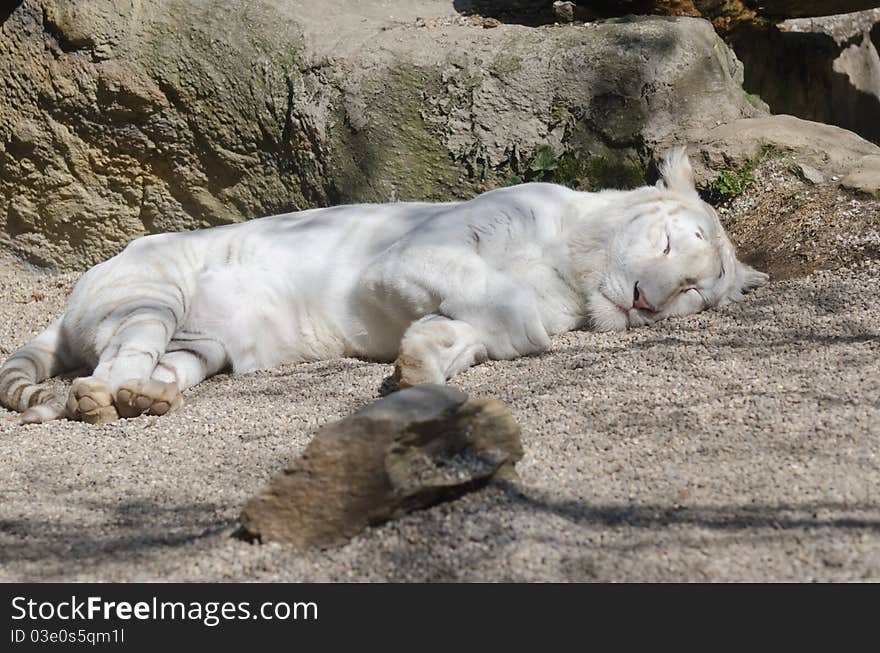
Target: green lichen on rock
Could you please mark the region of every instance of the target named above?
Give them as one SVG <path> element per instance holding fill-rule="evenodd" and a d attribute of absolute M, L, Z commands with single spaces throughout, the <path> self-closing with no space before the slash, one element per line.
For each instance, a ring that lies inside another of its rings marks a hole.
<path fill-rule="evenodd" d="M 549 145 L 544 144 L 538 147 L 529 164 L 522 173 L 510 175 L 506 180 L 506 186 L 531 181 L 552 182 L 578 190 L 589 191 L 596 191 L 609 188 L 618 189 L 630 189 L 645 185 L 645 167 L 640 159 L 612 156 L 586 156 L 570 151 L 557 157 Z"/>
<path fill-rule="evenodd" d="M 497 55 L 488 67 L 489 72 L 498 77 L 505 77 L 519 72 L 522 68 L 523 64 L 523 60 L 519 55 L 505 51 Z"/>
<path fill-rule="evenodd" d="M 769 112 L 770 110 L 769 105 L 760 95 L 751 93 L 746 93 L 746 99 L 749 103 L 749 104 L 763 112 Z"/>
<path fill-rule="evenodd" d="M 563 184 L 583 190 L 600 190 L 608 188 L 621 189 L 630 189 L 645 185 L 645 168 L 640 160 L 632 160 L 595 157 L 579 158 L 573 155 L 567 155 L 561 160 L 555 176 L 557 183 Z"/>
<path fill-rule="evenodd" d="M 439 69 L 400 65 L 389 69 L 365 86 L 364 94 L 369 97 L 372 108 L 369 115 L 354 116 L 357 127 L 353 126 L 351 111 L 357 111 L 356 107 L 339 108 L 332 130 L 332 150 L 333 166 L 339 181 L 335 185 L 337 198 L 345 201 L 446 200 L 466 192 L 467 181 L 463 179 L 463 172 L 432 127 L 424 119 L 423 95 L 432 91 L 441 82 Z"/>
<path fill-rule="evenodd" d="M 174 194 L 186 211 L 211 225 L 255 217 L 265 213 L 306 207 L 323 194 L 313 161 L 317 158 L 312 142 L 298 129 L 294 90 L 301 76 L 302 37 L 298 25 L 284 20 L 266 5 L 226 2 L 223 12 L 213 3 L 209 5 L 181 1 L 169 3 L 164 14 L 154 20 L 138 59 L 175 107 L 176 119 L 185 118 L 177 136 L 192 141 L 184 156 L 167 158 L 165 168 L 172 180 L 182 169 L 190 177 L 185 185 L 169 183 L 170 187 L 180 186 Z M 193 169 L 204 172 L 203 180 L 192 174 Z M 282 44 L 267 35 L 284 36 Z M 197 161 L 190 160 L 190 150 L 197 153 Z M 232 31 L 228 27 L 231 20 L 238 26 Z"/>

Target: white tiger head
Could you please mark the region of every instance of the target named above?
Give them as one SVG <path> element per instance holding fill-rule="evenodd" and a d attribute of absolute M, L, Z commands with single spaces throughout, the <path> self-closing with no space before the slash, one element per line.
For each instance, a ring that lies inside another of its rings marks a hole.
<path fill-rule="evenodd" d="M 733 301 L 741 301 L 746 290 L 766 284 L 768 276 L 739 261 L 714 209 L 701 200 L 696 190 L 693 172 L 684 148 L 677 148 L 667 155 L 661 169 L 661 179 L 656 186 L 639 189 L 623 196 L 624 202 L 614 208 L 602 273 L 595 280 L 597 284 L 589 299 L 589 312 L 595 329 L 604 331 L 617 330 L 648 324 L 667 317 L 688 315 Z"/>

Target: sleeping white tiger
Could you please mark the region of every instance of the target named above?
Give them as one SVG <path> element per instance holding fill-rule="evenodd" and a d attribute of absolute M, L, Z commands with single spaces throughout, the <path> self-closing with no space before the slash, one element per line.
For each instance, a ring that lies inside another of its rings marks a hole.
<path fill-rule="evenodd" d="M 440 383 L 485 359 L 510 359 L 546 350 L 552 335 L 588 326 L 598 330 L 621 330 L 739 300 L 747 289 L 765 284 L 767 276 L 738 261 L 714 210 L 699 198 L 688 158 L 681 147 L 667 155 L 659 184 L 630 191 L 577 192 L 558 185 L 535 183 L 494 190 L 466 202 L 357 205 L 310 210 L 193 232 L 153 235 L 134 240 L 123 252 L 86 272 L 75 286 L 63 315 L 31 342 L 14 353 L 0 369 L 0 404 L 22 413 L 23 424 L 65 417 L 96 423 L 145 414 L 161 415 L 182 405 L 181 391 L 226 368 L 243 373 L 284 363 L 351 356 L 395 362 L 398 384 Z M 66 401 L 37 384 L 49 377 L 87 365 L 92 375 L 74 379 Z"/>

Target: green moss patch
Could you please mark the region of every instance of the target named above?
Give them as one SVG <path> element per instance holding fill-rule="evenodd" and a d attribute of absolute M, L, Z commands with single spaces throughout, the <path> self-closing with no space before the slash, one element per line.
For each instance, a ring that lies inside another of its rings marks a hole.
<path fill-rule="evenodd" d="M 619 189 L 630 189 L 645 185 L 645 169 L 641 161 L 593 156 L 583 157 L 569 151 L 557 157 L 549 145 L 542 145 L 537 148 L 535 154 L 522 174 L 514 174 L 507 179 L 507 185 L 536 181 L 557 183 L 577 190 L 594 191 L 610 188 Z"/>

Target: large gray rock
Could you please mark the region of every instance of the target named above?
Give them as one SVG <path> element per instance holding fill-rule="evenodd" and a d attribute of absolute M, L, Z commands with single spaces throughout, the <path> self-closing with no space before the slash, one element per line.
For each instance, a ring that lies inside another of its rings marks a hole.
<path fill-rule="evenodd" d="M 652 0 L 582 0 L 559 2 L 552 0 L 457 0 L 456 6 L 507 20 L 521 20 L 528 23 L 537 23 L 555 19 L 565 22 L 572 20 L 590 20 L 598 16 L 617 16 L 631 14 L 651 14 L 681 16 L 700 16 L 713 21 L 721 29 L 743 24 L 765 24 L 769 21 L 777 21 L 794 18 L 820 17 L 863 11 L 877 6 L 877 0 Z"/>
<path fill-rule="evenodd" d="M 867 156 L 861 159 L 857 165 L 853 167 L 841 181 L 841 186 L 856 193 L 876 198 L 880 198 L 880 150 L 877 155 Z"/>
<path fill-rule="evenodd" d="M 262 542 L 284 542 L 300 549 L 340 545 L 369 526 L 484 486 L 494 478 L 510 479 L 514 463 L 523 456 L 517 424 L 504 404 L 494 399 L 468 399 L 466 395 L 448 386 L 427 385 L 401 390 L 366 407 L 348 417 L 320 429 L 299 459 L 295 460 L 269 483 L 268 488 L 247 502 L 241 514 L 242 527 L 249 536 Z"/>
<path fill-rule="evenodd" d="M 784 21 L 775 27 L 739 30 L 729 35 L 728 39 L 745 67 L 744 87 L 750 92 L 760 96 L 774 113 L 792 114 L 805 119 L 837 125 L 853 131 L 876 143 L 880 143 L 880 57 L 877 49 L 880 44 L 880 8 L 846 15 Z"/>
<path fill-rule="evenodd" d="M 108 257 L 137 235 L 233 222 L 311 206 L 357 201 L 440 200 L 469 196 L 527 170 L 540 145 L 567 161 L 555 175 L 588 176 L 591 186 L 638 182 L 657 142 L 676 140 L 685 128 L 713 125 L 760 114 L 741 89 L 742 67 L 707 22 L 697 19 L 629 19 L 579 26 L 529 28 L 463 19 L 441 0 L 300 3 L 280 0 L 202 2 L 198 0 L 75 2 L 71 0 L 25 0 L 3 21 L 0 48 L 0 238 L 7 246 L 37 262 L 78 269 Z"/>
<path fill-rule="evenodd" d="M 767 153 L 789 156 L 797 164 L 806 164 L 830 180 L 837 180 L 862 166 L 867 165 L 880 154 L 880 147 L 861 138 L 850 131 L 834 126 L 803 120 L 789 115 L 778 115 L 737 120 L 709 129 L 694 129 L 688 134 L 689 149 L 698 185 L 706 190 L 722 170 L 735 170 Z"/>

